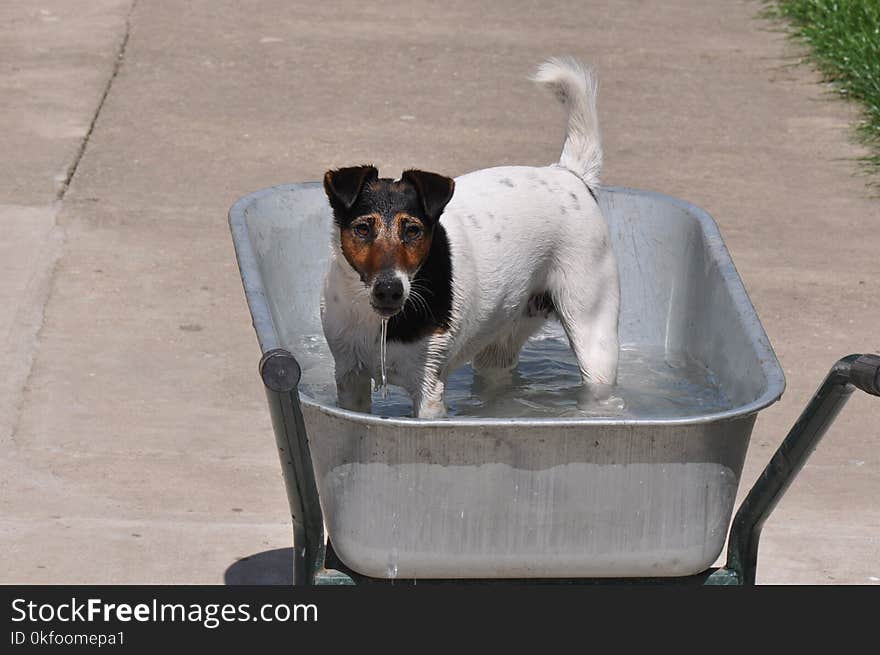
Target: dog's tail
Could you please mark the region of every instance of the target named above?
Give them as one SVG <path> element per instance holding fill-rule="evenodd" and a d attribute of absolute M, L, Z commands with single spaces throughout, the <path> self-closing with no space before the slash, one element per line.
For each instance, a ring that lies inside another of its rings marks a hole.
<path fill-rule="evenodd" d="M 569 112 L 567 132 L 559 163 L 579 176 L 587 186 L 594 190 L 598 188 L 602 164 L 602 150 L 596 106 L 597 90 L 597 80 L 592 70 L 586 69 L 573 57 L 550 58 L 538 68 L 532 79 L 536 82 L 551 89 L 562 104 L 566 106 Z"/>

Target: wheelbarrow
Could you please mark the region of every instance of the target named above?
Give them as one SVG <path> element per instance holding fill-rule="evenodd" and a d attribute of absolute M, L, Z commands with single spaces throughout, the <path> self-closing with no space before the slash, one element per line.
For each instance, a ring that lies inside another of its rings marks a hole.
<path fill-rule="evenodd" d="M 671 362 L 685 356 L 711 374 L 726 403 L 706 409 L 694 404 L 671 414 L 543 417 L 452 416 L 438 421 L 353 412 L 339 408 L 331 397 L 317 392 L 331 382 L 333 365 L 320 326 L 320 294 L 329 255 L 332 215 L 319 182 L 277 186 L 245 196 L 231 207 L 229 221 L 243 284 L 261 352 L 259 371 L 265 388 L 292 517 L 295 585 L 420 581 L 577 582 L 647 581 L 750 585 L 755 583 L 759 537 L 763 524 L 855 388 L 880 396 L 880 356 L 869 354 L 844 356 L 834 366 L 731 520 L 747 447 L 758 412 L 781 398 L 786 380 L 712 217 L 695 205 L 656 193 L 623 188 L 603 188 L 597 197 L 609 224 L 621 276 L 620 343 L 664 353 Z M 727 565 L 712 569 L 728 538 Z"/>

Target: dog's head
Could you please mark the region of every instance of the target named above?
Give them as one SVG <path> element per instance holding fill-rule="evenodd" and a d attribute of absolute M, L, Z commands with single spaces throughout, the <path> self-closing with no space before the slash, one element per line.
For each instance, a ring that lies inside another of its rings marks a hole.
<path fill-rule="evenodd" d="M 371 165 L 327 171 L 324 178 L 324 185 L 340 234 L 340 245 L 343 255 L 370 291 L 370 303 L 375 311 L 385 318 L 398 314 L 408 299 L 411 281 L 428 257 L 436 225 L 454 190 L 454 180 L 437 174 L 416 170 L 406 170 L 398 181 L 378 177 L 378 170 Z"/>

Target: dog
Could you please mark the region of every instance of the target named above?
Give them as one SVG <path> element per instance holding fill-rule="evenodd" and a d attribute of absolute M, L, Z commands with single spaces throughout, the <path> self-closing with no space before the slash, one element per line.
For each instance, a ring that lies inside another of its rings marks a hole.
<path fill-rule="evenodd" d="M 616 381 L 618 361 L 619 277 L 608 226 L 597 203 L 602 155 L 596 107 L 597 85 L 594 74 L 570 58 L 553 58 L 542 64 L 531 79 L 552 90 L 568 112 L 567 132 L 559 162 L 544 167 L 504 166 L 479 170 L 454 178 L 416 169 L 404 171 L 399 179 L 380 178 L 376 167 L 368 165 L 327 170 L 322 182 L 332 211 L 331 259 L 322 294 L 321 313 L 323 331 L 334 359 L 339 406 L 361 412 L 371 412 L 371 378 L 377 381 L 387 368 L 387 382 L 404 388 L 412 398 L 415 417 L 445 418 L 444 388 L 450 372 L 470 361 L 478 375 L 515 368 L 522 345 L 551 315 L 559 318 L 576 358 L 587 400 L 606 398 Z M 387 321 L 386 367 L 381 369 L 381 321 Z"/>

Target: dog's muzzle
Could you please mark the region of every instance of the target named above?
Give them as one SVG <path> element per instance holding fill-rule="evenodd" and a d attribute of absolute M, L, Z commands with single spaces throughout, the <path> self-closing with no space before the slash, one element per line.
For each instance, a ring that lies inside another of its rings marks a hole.
<path fill-rule="evenodd" d="M 397 276 L 382 276 L 375 281 L 372 288 L 370 303 L 374 310 L 384 317 L 390 317 L 397 313 L 402 309 L 404 302 L 404 289 L 402 281 Z"/>

